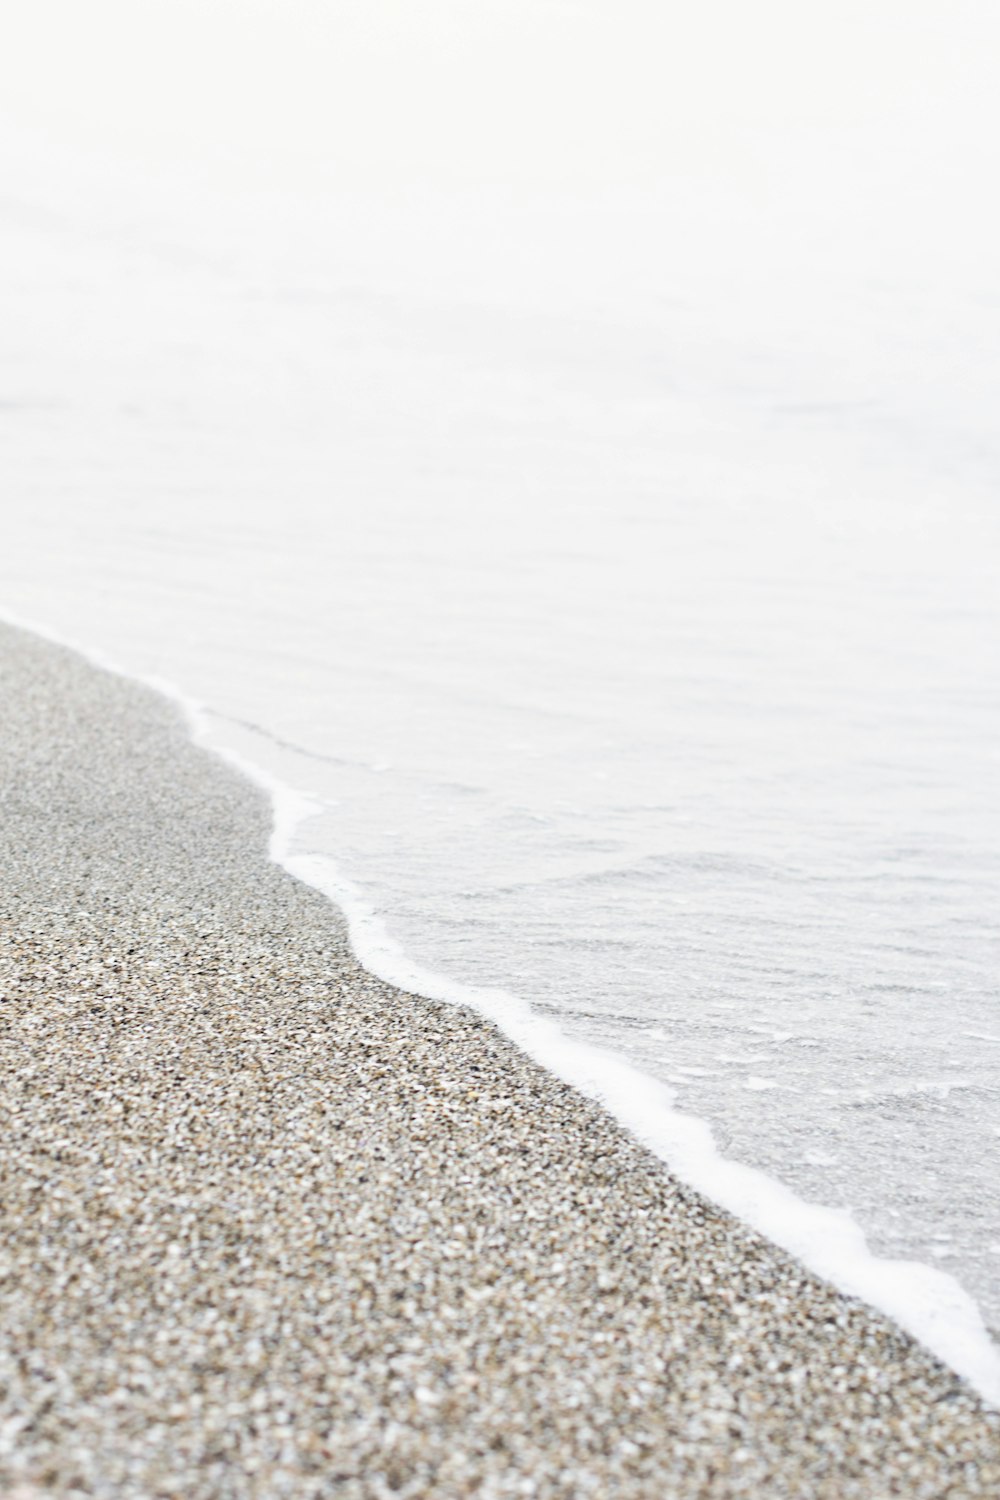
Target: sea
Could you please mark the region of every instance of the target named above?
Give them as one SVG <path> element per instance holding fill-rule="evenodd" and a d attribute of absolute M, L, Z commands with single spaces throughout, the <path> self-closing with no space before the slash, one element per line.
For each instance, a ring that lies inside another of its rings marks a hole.
<path fill-rule="evenodd" d="M 339 902 L 364 962 L 413 989 L 477 1005 L 555 1070 L 595 1094 L 683 1175 L 843 1286 L 884 1308 L 1000 1401 L 1000 316 L 1000 15 L 988 0 L 844 0 L 836 7 L 710 0 L 690 14 L 647 0 L 364 0 L 37 1 L 9 20 L 0 68 L 0 612 L 182 698 L 198 736 L 272 790 L 276 856 Z"/>

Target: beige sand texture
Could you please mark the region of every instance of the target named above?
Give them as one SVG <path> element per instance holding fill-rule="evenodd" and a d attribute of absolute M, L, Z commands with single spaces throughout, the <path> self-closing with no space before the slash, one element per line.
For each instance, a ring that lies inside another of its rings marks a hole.
<path fill-rule="evenodd" d="M 325 901 L 266 860 L 269 808 L 262 796 L 189 740 L 173 706 L 19 631 L 0 630 L 2 926 L 0 930 L 0 1494 L 120 1497 L 322 1497 L 752 1497 L 756 1500 L 1000 1496 L 1000 1424 L 958 1380 L 881 1316 L 840 1295 L 677 1181 L 600 1109 L 542 1071 L 477 1014 L 403 994 L 366 974 L 350 955 L 341 921 Z"/>

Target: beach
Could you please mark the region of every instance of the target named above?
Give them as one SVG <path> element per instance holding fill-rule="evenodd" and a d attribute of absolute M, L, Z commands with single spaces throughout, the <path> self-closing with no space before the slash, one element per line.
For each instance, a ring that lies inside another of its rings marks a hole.
<path fill-rule="evenodd" d="M 996 786 L 1000 447 L 995 420 L 1000 106 L 990 61 L 1000 49 L 997 7 L 893 0 L 823 13 L 774 0 L 682 9 L 586 0 L 275 3 L 41 0 L 16 12 L 0 63 L 0 433 L 3 473 L 0 615 L 197 706 L 197 740 L 305 810 L 274 822 L 284 868 L 334 899 L 363 966 L 389 984 L 488 1013 L 532 1058 L 607 1108 L 687 1182 L 845 1291 L 878 1307 L 1000 1403 L 1000 806 Z"/>
<path fill-rule="evenodd" d="M 0 632 L 3 910 L 0 963 L 3 1004 L 0 1493 L 130 1497 L 633 1496 L 986 1497 L 1000 1492 L 1000 1423 L 958 1379 L 882 1316 L 845 1297 L 684 1186 L 594 1103 L 552 1078 L 473 1011 L 407 995 L 370 976 L 352 958 L 338 912 L 267 859 L 271 811 L 265 796 L 191 741 L 179 712 L 164 699 L 20 631 Z"/>

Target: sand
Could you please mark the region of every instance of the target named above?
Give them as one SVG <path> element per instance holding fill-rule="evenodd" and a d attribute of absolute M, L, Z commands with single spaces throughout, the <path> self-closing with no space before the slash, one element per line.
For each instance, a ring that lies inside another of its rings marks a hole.
<path fill-rule="evenodd" d="M 407 995 L 367 975 L 352 958 L 338 913 L 267 860 L 270 810 L 262 795 L 190 741 L 172 705 L 19 631 L 0 629 L 0 903 L 0 1180 L 0 1494 L 129 1497 L 612 1497 L 849 1500 L 853 1497 L 1000 1496 L 1000 1421 L 948 1370 L 880 1315 L 844 1297 L 680 1183 L 595 1104 L 546 1074 L 475 1013 Z"/>

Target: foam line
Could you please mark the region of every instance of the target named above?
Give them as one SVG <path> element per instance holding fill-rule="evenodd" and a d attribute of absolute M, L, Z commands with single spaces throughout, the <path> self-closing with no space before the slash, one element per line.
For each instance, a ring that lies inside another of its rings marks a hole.
<path fill-rule="evenodd" d="M 269 856 L 292 875 L 325 895 L 346 917 L 353 952 L 364 967 L 387 983 L 428 998 L 471 1007 L 486 1017 L 547 1070 L 599 1102 L 666 1163 L 675 1174 L 841 1290 L 884 1312 L 968 1382 L 988 1404 L 1000 1410 L 1000 1352 L 992 1341 L 975 1302 L 950 1274 L 922 1263 L 874 1256 L 860 1227 L 848 1212 L 806 1202 L 760 1170 L 726 1158 L 718 1152 L 709 1124 L 676 1109 L 674 1091 L 607 1050 L 568 1038 L 553 1021 L 533 1014 L 524 1000 L 505 991 L 467 986 L 416 965 L 392 939 L 358 887 L 345 879 L 329 856 L 295 850 L 296 840 L 321 805 L 286 785 L 216 740 L 216 732 L 203 706 L 163 679 L 127 671 L 102 654 L 4 610 L 0 619 L 68 649 L 103 670 L 150 687 L 179 707 L 193 739 L 222 759 L 269 796 L 274 811 Z"/>

